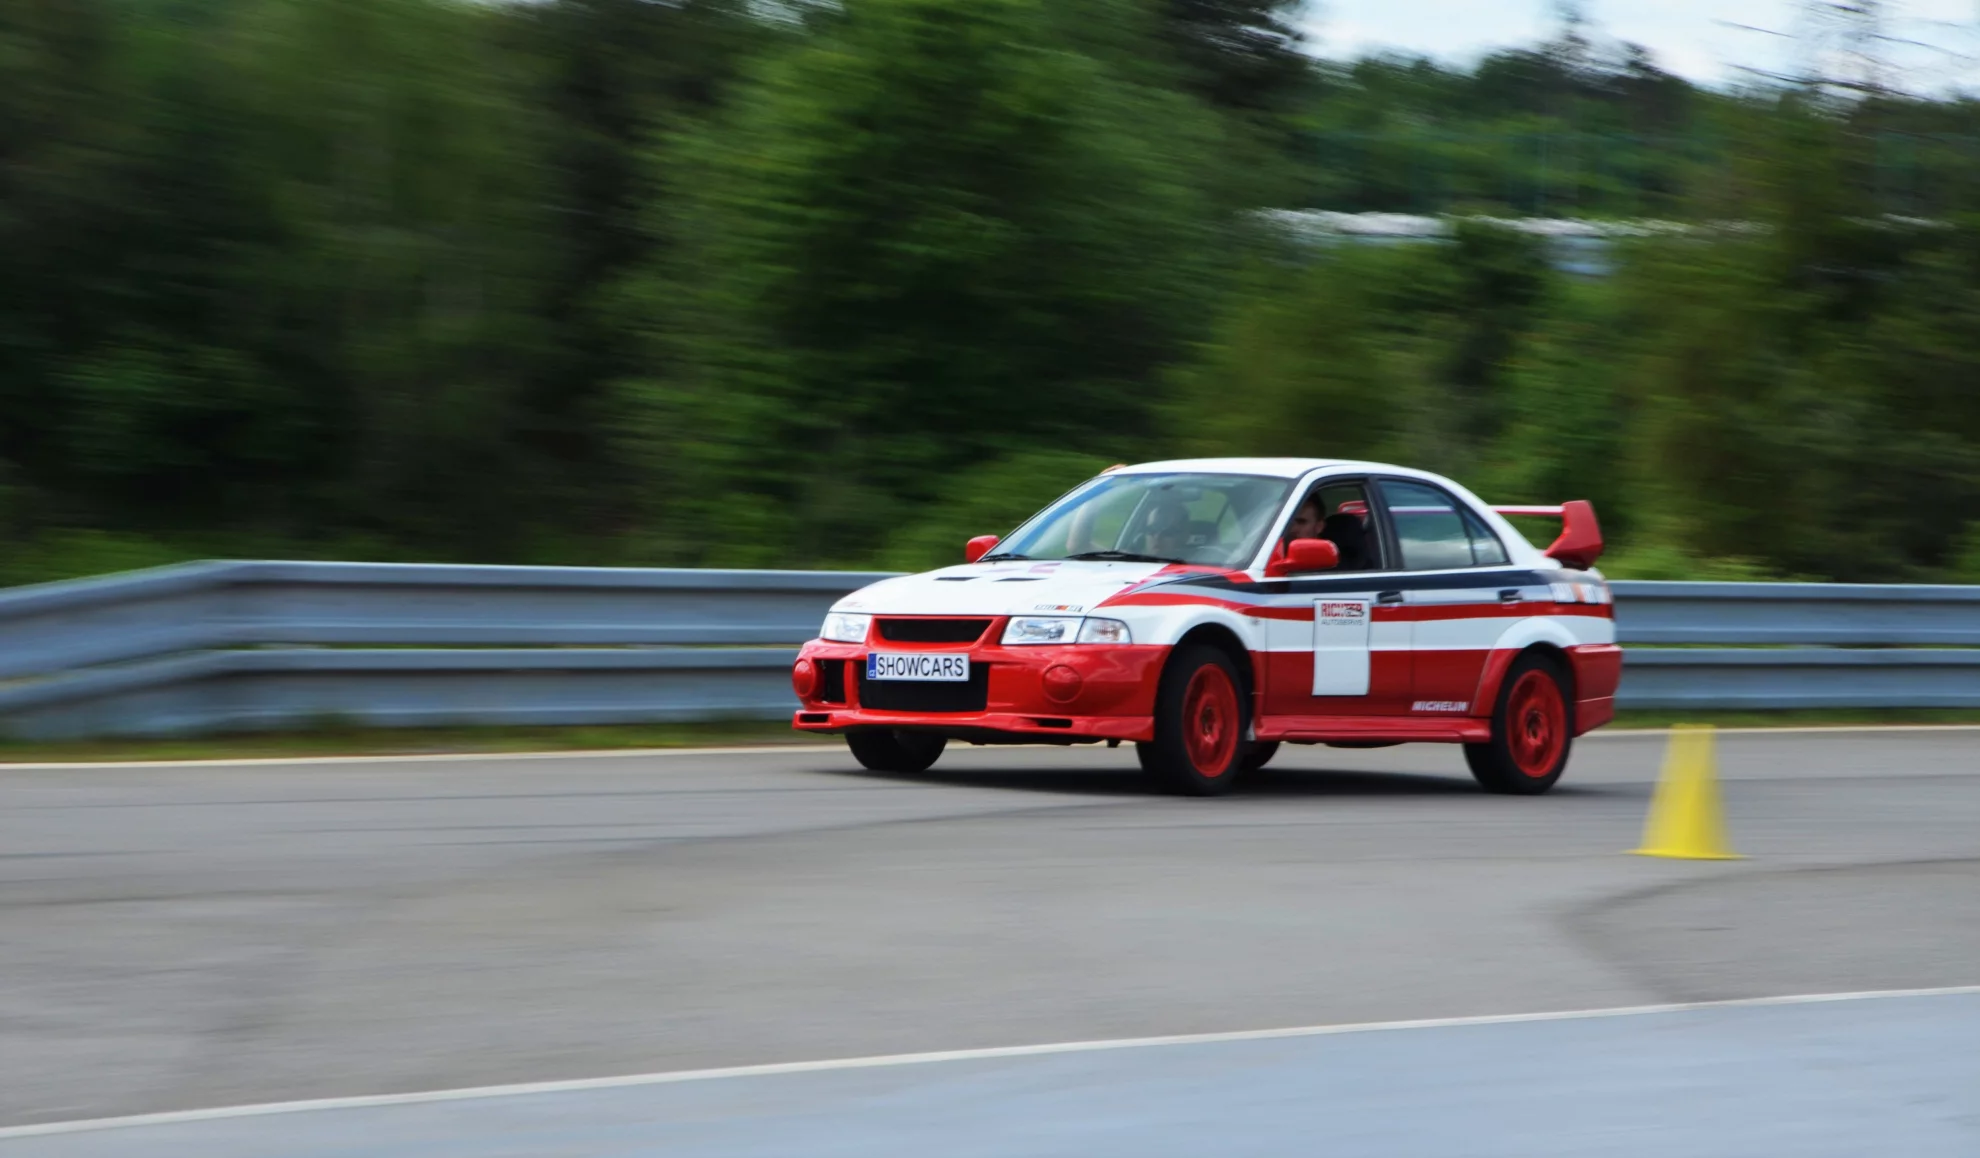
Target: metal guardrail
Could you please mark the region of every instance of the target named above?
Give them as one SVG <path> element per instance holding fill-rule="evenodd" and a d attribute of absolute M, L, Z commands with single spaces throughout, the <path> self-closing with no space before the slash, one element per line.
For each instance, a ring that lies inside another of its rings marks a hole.
<path fill-rule="evenodd" d="M 1739 648 L 1735 649 L 1625 649 L 1624 675 L 1618 701 L 1620 707 L 1701 710 L 1761 710 L 1835 708 L 1980 708 L 1980 649 L 1903 649 L 1854 650 L 1809 648 Z"/>
<path fill-rule="evenodd" d="M 214 562 L 0 591 L 0 679 L 193 650 L 274 643 L 344 645 L 580 646 L 796 644 L 812 637 L 832 600 L 884 574 L 778 571 L 638 569 L 347 563 Z"/>
<path fill-rule="evenodd" d="M 1893 647 L 1980 645 L 1980 586 L 1674 582 L 1613 581 L 1619 635 L 1624 644 L 1812 645 Z"/>
<path fill-rule="evenodd" d="M 782 716 L 797 707 L 786 678 L 795 645 L 812 636 L 831 602 L 882 573 L 636 569 L 218 561 L 0 592 L 0 732 L 25 738 L 165 734 L 345 721 L 374 725 L 626 723 Z M 1620 705 L 1635 708 L 1980 707 L 1980 648 L 1980 609 L 1980 587 L 1616 582 L 1618 628 L 1627 650 Z"/>
<path fill-rule="evenodd" d="M 812 637 L 832 601 L 884 574 L 811 572 L 214 561 L 0 592 L 0 732 L 25 738 L 164 734 L 344 721 L 383 726 L 427 724 L 574 724 L 776 717 L 796 708 L 787 677 L 796 644 Z"/>
<path fill-rule="evenodd" d="M 1980 708 L 1980 622 L 1980 587 L 1945 585 L 1888 585 L 1613 581 L 1619 640 L 1626 645 L 1624 678 L 1617 701 L 1621 707 L 1675 709 Z"/>

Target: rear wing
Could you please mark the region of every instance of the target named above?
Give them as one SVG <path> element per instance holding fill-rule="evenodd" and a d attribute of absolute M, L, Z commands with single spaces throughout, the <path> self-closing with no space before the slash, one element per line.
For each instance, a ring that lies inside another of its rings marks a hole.
<path fill-rule="evenodd" d="M 1557 506 L 1493 506 L 1493 511 L 1506 516 L 1559 516 L 1563 525 L 1560 534 L 1543 553 L 1566 566 L 1580 570 L 1590 569 L 1604 551 L 1604 542 L 1592 504 L 1585 500 L 1571 500 Z"/>

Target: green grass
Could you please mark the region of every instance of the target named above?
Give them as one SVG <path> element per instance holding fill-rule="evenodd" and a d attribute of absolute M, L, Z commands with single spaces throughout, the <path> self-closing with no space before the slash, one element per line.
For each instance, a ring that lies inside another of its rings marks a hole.
<path fill-rule="evenodd" d="M 555 727 L 401 728 L 325 727 L 291 731 L 217 734 L 169 738 L 138 738 L 55 741 L 0 740 L 0 763 L 173 760 L 596 750 L 814 743 L 820 739 L 795 732 L 786 721 L 736 721 L 717 723 Z"/>

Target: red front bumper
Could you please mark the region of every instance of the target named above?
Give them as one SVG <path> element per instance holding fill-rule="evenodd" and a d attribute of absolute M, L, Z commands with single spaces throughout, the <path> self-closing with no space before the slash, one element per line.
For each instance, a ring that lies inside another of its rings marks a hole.
<path fill-rule="evenodd" d="M 1168 646 L 1038 645 L 1011 647 L 984 643 L 960 647 L 887 644 L 880 651 L 928 651 L 967 654 L 973 668 L 985 673 L 981 710 L 971 703 L 966 710 L 916 710 L 863 704 L 861 695 L 868 645 L 813 641 L 802 647 L 798 663 L 813 665 L 811 694 L 799 693 L 803 708 L 793 716 L 795 729 L 832 734 L 867 727 L 909 728 L 942 732 L 961 738 L 1050 741 L 1067 739 L 1144 741 L 1152 739 L 1154 699 Z M 840 664 L 835 678 L 826 664 Z"/>

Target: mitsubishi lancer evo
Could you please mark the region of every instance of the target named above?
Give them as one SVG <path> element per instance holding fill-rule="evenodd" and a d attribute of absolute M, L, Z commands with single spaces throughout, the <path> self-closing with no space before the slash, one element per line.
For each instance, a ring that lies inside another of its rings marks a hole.
<path fill-rule="evenodd" d="M 799 731 L 844 735 L 854 757 L 868 769 L 915 774 L 932 766 L 948 743 L 1133 743 L 1144 770 L 1169 791 L 1221 794 L 1289 743 L 1366 748 L 1408 742 L 1460 743 L 1477 782 L 1494 793 L 1541 794 L 1566 767 L 1573 738 L 1610 721 L 1621 670 L 1609 587 L 1594 565 L 1604 546 L 1592 505 L 1579 499 L 1556 506 L 1490 506 L 1448 477 L 1372 462 L 1233 457 L 1116 466 L 1073 489 L 1006 536 L 970 539 L 961 565 L 877 582 L 838 600 L 792 667 Z M 1527 542 L 1506 516 L 1557 516 L 1560 534 L 1543 550 Z"/>

